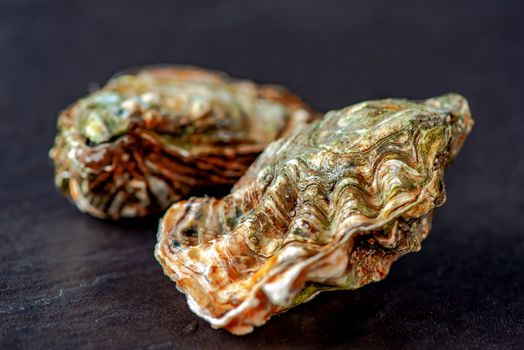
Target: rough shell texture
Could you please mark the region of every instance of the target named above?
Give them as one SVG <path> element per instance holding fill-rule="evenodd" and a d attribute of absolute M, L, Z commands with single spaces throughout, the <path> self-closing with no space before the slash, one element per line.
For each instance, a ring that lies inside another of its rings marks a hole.
<path fill-rule="evenodd" d="M 207 189 L 233 185 L 256 157 L 273 140 L 288 135 L 300 125 L 313 119 L 316 115 L 298 98 L 280 86 L 258 86 L 250 82 L 230 79 L 226 75 L 193 68 L 168 66 L 145 69 L 113 78 L 104 87 L 80 100 L 61 113 L 58 122 L 58 134 L 50 154 L 55 163 L 55 185 L 76 203 L 79 209 L 101 218 L 138 217 L 160 212 L 176 201 L 188 196 L 204 193 Z"/>
<path fill-rule="evenodd" d="M 443 177 L 445 167 L 455 158 L 473 124 L 466 99 L 458 95 L 451 94 L 417 103 L 399 99 L 390 99 L 360 103 L 341 110 L 327 113 L 323 120 L 306 126 L 292 136 L 272 143 L 234 187 L 231 193 L 220 200 L 213 198 L 195 198 L 175 204 L 167 212 L 161 223 L 155 254 L 168 276 L 176 281 L 178 289 L 186 294 L 190 308 L 216 328 L 222 327 L 235 334 L 244 334 L 265 323 L 272 315 L 309 300 L 321 291 L 339 289 L 355 289 L 370 282 L 384 279 L 395 259 L 409 252 L 417 251 L 430 229 L 433 209 L 445 201 Z"/>

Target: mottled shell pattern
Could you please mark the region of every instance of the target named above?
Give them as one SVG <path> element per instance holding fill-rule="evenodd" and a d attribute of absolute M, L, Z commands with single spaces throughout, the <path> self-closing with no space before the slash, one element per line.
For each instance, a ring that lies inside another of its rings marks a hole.
<path fill-rule="evenodd" d="M 159 229 L 155 254 L 167 275 L 176 282 L 178 289 L 186 295 L 191 310 L 217 328 L 224 328 L 235 334 L 244 334 L 263 324 L 273 315 L 309 300 L 323 290 L 355 289 L 371 282 L 383 279 L 396 259 L 409 252 L 418 251 L 431 226 L 433 209 L 445 202 L 444 169 L 454 160 L 473 124 L 467 102 L 461 95 L 449 94 L 419 102 L 397 99 L 369 101 L 327 113 L 323 119 L 302 127 L 295 135 L 273 142 L 232 189 L 230 194 L 221 199 L 196 197 L 175 204 L 166 212 Z"/>
<path fill-rule="evenodd" d="M 299 126 L 315 118 L 316 114 L 296 96 L 279 86 L 260 86 L 248 81 L 233 80 L 224 74 L 186 67 L 169 66 L 138 70 L 135 74 L 124 74 L 112 79 L 103 87 L 78 101 L 61 113 L 58 122 L 58 134 L 50 154 L 55 164 L 55 183 L 81 210 L 99 218 L 139 217 L 159 213 L 173 203 L 185 197 L 204 193 L 211 188 L 216 192 L 220 186 L 230 186 L 235 183 L 257 156 L 271 142 L 280 137 L 287 136 Z"/>

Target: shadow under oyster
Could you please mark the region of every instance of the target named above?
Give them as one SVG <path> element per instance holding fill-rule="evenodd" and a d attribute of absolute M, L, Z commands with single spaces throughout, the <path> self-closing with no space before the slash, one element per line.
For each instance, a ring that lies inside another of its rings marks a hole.
<path fill-rule="evenodd" d="M 395 260 L 406 253 L 419 250 L 430 229 L 433 209 L 445 201 L 443 178 L 445 168 L 456 156 L 473 125 L 467 101 L 458 94 L 450 94 L 418 102 L 396 98 L 365 102 L 327 113 L 323 120 L 307 125 L 290 137 L 272 143 L 233 188 L 230 194 L 220 200 L 213 198 L 194 198 L 174 204 L 166 213 L 159 229 L 155 255 L 167 275 L 176 282 L 178 289 L 185 294 L 191 310 L 217 328 L 223 328 L 235 334 L 244 334 L 263 324 L 273 315 L 309 300 L 322 291 L 340 289 L 354 289 L 384 278 Z"/>
<path fill-rule="evenodd" d="M 173 203 L 185 197 L 205 193 L 207 189 L 233 185 L 258 155 L 273 140 L 288 135 L 300 125 L 317 117 L 305 103 L 281 86 L 257 85 L 248 81 L 233 80 L 224 74 L 188 67 L 167 66 L 140 69 L 132 74 L 123 74 L 112 79 L 103 87 L 76 102 L 61 113 L 58 122 L 58 133 L 50 155 L 55 164 L 55 184 L 83 211 L 100 218 L 138 217 L 159 213 Z"/>

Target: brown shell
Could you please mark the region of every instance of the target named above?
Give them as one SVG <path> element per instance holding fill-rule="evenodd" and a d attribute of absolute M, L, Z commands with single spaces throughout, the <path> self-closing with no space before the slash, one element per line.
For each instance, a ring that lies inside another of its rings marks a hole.
<path fill-rule="evenodd" d="M 110 80 L 105 86 L 77 102 L 61 113 L 58 122 L 58 134 L 50 154 L 55 163 L 55 184 L 83 211 L 100 218 L 139 217 L 160 212 L 176 201 L 191 195 L 206 193 L 211 188 L 216 192 L 235 183 L 260 152 L 273 140 L 291 134 L 298 126 L 315 118 L 316 114 L 296 96 L 279 86 L 261 86 L 250 82 L 231 79 L 224 74 L 187 67 L 167 67 L 143 69 L 133 74 L 124 74 Z"/>
<path fill-rule="evenodd" d="M 299 133 L 272 143 L 234 187 L 231 193 L 220 200 L 213 198 L 195 198 L 175 204 L 168 210 L 161 223 L 155 254 L 166 274 L 176 282 L 179 290 L 186 294 L 190 309 L 217 328 L 224 328 L 235 334 L 244 334 L 265 323 L 271 316 L 311 299 L 321 291 L 339 289 L 355 289 L 386 276 L 393 261 L 406 253 L 419 250 L 422 241 L 429 232 L 434 208 L 445 201 L 443 178 L 445 168 L 456 156 L 473 124 L 466 99 L 458 95 L 451 94 L 420 102 L 392 99 L 365 102 L 326 114 L 323 120 L 304 127 Z"/>

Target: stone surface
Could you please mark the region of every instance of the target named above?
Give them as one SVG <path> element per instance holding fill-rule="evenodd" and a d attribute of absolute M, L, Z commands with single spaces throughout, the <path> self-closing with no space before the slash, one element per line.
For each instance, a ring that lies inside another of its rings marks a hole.
<path fill-rule="evenodd" d="M 524 218 L 524 138 L 522 57 L 521 2 L 442 1 L 437 3 L 397 2 L 325 2 L 273 1 L 232 1 L 220 6 L 216 2 L 122 1 L 3 0 L 0 5 L 0 185 L 0 349 L 137 348 L 141 349 L 198 348 L 316 348 L 320 346 L 347 348 L 521 348 L 524 337 Z M 425 240 L 422 252 L 401 258 L 385 281 L 351 292 L 331 292 L 284 314 L 244 338 L 212 329 L 188 310 L 184 297 L 164 275 L 153 255 L 157 222 L 110 224 L 82 214 L 53 189 L 53 168 L 46 155 L 55 134 L 56 112 L 85 93 L 88 82 L 103 82 L 118 69 L 164 61 L 197 65 L 229 72 L 232 76 L 285 85 L 322 111 L 368 99 L 392 96 L 423 98 L 454 90 L 467 96 L 477 124 L 456 162 L 446 174 L 447 204 L 436 211 L 432 234 Z"/>

